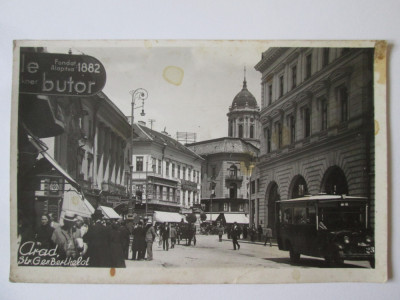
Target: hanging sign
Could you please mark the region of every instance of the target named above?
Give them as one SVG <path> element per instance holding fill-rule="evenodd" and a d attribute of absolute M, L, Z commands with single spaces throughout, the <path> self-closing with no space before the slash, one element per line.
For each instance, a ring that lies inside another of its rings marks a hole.
<path fill-rule="evenodd" d="M 105 85 L 106 79 L 106 72 L 104 67 L 100 61 L 93 57 L 85 55 L 59 54 L 47 53 L 21 52 L 20 61 L 20 69 L 19 92 L 26 94 L 54 95 L 75 96 L 91 96 L 101 91 Z"/>

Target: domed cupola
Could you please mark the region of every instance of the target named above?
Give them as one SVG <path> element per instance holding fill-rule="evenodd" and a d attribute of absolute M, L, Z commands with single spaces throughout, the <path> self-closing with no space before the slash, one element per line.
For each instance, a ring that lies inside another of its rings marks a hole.
<path fill-rule="evenodd" d="M 260 123 L 259 119 L 260 117 L 260 109 L 258 105 L 255 97 L 251 94 L 247 88 L 246 73 L 246 69 L 244 69 L 244 76 L 243 87 L 241 91 L 237 94 L 233 100 L 232 104 L 229 108 L 228 117 L 228 136 L 230 137 L 243 139 L 253 144 L 254 146 L 259 147 L 259 143 Z"/>
<path fill-rule="evenodd" d="M 242 90 L 236 95 L 232 103 L 232 108 L 240 108 L 244 107 L 255 108 L 257 107 L 257 102 L 254 96 L 248 91 L 246 78 L 244 78 Z"/>

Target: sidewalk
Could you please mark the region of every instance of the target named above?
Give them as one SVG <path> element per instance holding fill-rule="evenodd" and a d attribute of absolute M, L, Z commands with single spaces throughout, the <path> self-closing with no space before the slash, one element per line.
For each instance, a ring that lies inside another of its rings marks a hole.
<path fill-rule="evenodd" d="M 245 243 L 252 244 L 261 245 L 263 246 L 265 242 L 265 239 L 262 239 L 262 241 L 255 241 L 253 242 L 249 239 L 238 239 L 238 242 L 241 243 Z M 277 241 L 276 239 L 271 239 L 272 246 L 278 246 Z M 224 238 L 221 240 L 226 241 L 232 241 L 232 239 Z M 267 243 L 267 246 L 269 246 L 269 243 Z"/>

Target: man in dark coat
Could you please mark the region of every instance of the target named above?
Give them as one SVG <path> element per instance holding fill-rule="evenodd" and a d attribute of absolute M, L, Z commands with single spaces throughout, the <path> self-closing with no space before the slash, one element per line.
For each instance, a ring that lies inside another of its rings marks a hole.
<path fill-rule="evenodd" d="M 36 232 L 36 246 L 40 249 L 49 249 L 53 247 L 54 246 L 52 240 L 51 240 L 54 229 L 50 226 L 49 217 L 46 215 L 42 215 L 41 220 L 41 224 L 38 228 Z"/>
<path fill-rule="evenodd" d="M 263 230 L 261 225 L 259 224 L 257 229 L 258 235 L 258 241 L 261 241 L 262 237 Z"/>
<path fill-rule="evenodd" d="M 102 223 L 103 214 L 100 210 L 96 210 L 92 217 L 93 224 L 89 228 L 87 233 L 84 237 L 84 241 L 88 246 L 88 250 L 86 254 L 89 259 L 89 265 L 92 267 L 111 267 L 111 248 L 110 250 L 111 236 L 110 229 L 104 225 Z"/>
<path fill-rule="evenodd" d="M 119 231 L 121 235 L 122 245 L 125 259 L 128 259 L 129 248 L 130 238 L 130 233 L 125 221 L 122 221 L 120 226 Z"/>
<path fill-rule="evenodd" d="M 164 223 L 162 227 L 161 228 L 160 233 L 162 237 L 163 245 L 163 250 L 169 251 L 169 244 L 168 240 L 170 236 L 170 230 L 168 224 L 169 223 Z"/>
<path fill-rule="evenodd" d="M 234 222 L 233 228 L 231 230 L 231 234 L 234 250 L 236 250 L 236 246 L 237 246 L 239 251 L 240 247 L 240 246 L 238 242 L 238 238 L 240 235 L 240 229 L 237 224 L 237 222 Z"/>
<path fill-rule="evenodd" d="M 111 224 L 110 235 L 110 247 L 111 257 L 110 255 L 111 263 L 111 267 L 116 268 L 124 268 L 126 267 L 125 263 L 125 259 L 123 247 L 123 241 L 121 232 L 119 226 L 118 222 L 114 222 Z"/>

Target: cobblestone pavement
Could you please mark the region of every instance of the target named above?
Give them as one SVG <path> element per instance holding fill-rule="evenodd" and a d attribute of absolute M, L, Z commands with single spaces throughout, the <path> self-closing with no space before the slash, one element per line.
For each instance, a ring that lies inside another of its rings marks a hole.
<path fill-rule="evenodd" d="M 159 246 L 157 238 L 153 245 L 153 261 L 137 261 L 127 260 L 126 263 L 127 268 L 135 268 L 158 267 L 162 268 L 191 267 L 199 268 L 206 267 L 219 267 L 223 268 L 236 267 L 281 268 L 327 268 L 324 260 L 317 258 L 302 256 L 300 262 L 295 265 L 290 263 L 288 252 L 279 250 L 276 244 L 264 246 L 264 243 L 252 243 L 248 241 L 239 240 L 240 246 L 240 250 L 233 250 L 233 245 L 231 240 L 226 239 L 226 234 L 222 242 L 218 242 L 218 236 L 212 235 L 208 236 L 204 235 L 197 235 L 197 242 L 196 246 L 186 246 L 182 243 L 167 251 L 165 251 Z M 369 263 L 365 261 L 356 262 L 345 261 L 344 268 L 369 268 Z"/>

